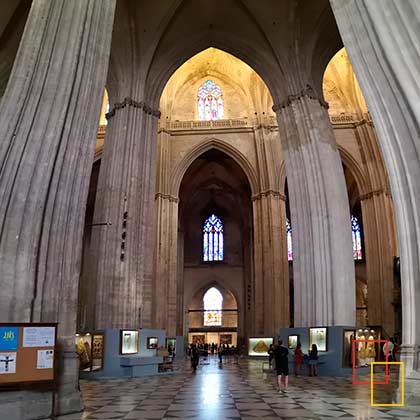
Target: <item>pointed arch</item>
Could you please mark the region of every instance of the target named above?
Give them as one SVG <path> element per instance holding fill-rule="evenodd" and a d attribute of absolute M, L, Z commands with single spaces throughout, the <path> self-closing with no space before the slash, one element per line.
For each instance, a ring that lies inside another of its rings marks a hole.
<path fill-rule="evenodd" d="M 171 195 L 178 197 L 181 183 L 184 176 L 187 170 L 194 161 L 202 154 L 212 149 L 218 150 L 230 157 L 239 165 L 244 172 L 250 185 L 252 195 L 258 191 L 258 183 L 256 174 L 252 166 L 245 156 L 234 147 L 228 143 L 216 138 L 210 138 L 205 140 L 189 151 L 175 169 L 172 176 Z"/>

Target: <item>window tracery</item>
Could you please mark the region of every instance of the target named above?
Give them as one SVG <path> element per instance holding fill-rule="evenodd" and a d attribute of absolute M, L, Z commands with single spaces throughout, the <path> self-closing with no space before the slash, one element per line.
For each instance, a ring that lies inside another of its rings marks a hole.
<path fill-rule="evenodd" d="M 224 107 L 221 88 L 212 80 L 207 80 L 198 88 L 198 114 L 199 120 L 218 120 L 224 118 Z"/>
<path fill-rule="evenodd" d="M 224 257 L 224 241 L 223 224 L 220 218 L 213 214 L 205 221 L 203 228 L 203 261 L 223 261 Z"/>
<path fill-rule="evenodd" d="M 218 326 L 222 325 L 222 310 L 223 296 L 217 288 L 211 287 L 205 294 L 203 298 L 204 308 L 204 326 Z"/>

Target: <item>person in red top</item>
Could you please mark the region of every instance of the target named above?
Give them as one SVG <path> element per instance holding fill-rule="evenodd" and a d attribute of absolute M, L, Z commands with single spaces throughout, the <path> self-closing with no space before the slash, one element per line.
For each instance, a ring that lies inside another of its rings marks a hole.
<path fill-rule="evenodd" d="M 294 370 L 295 376 L 298 376 L 300 373 L 300 368 L 303 362 L 303 353 L 301 349 L 301 344 L 302 343 L 298 342 L 296 347 L 294 351 L 295 358 L 294 361 Z"/>

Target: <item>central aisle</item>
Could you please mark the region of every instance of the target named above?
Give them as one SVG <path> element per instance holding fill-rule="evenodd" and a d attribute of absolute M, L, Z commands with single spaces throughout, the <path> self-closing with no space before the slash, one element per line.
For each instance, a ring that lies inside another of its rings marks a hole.
<path fill-rule="evenodd" d="M 60 417 L 58 419 L 166 419 L 170 418 L 208 420 L 233 419 L 237 420 L 262 418 L 267 419 L 324 419 L 329 418 L 352 419 L 386 418 L 391 419 L 401 419 L 420 418 L 420 402 L 418 407 L 384 408 L 374 408 L 369 406 L 369 385 L 352 385 L 349 378 L 336 378 L 308 377 L 290 378 L 291 385 L 287 393 L 279 394 L 275 388 L 275 375 L 262 373 L 262 361 L 240 360 L 239 365 L 229 361 L 220 368 L 215 357 L 209 359 L 208 364 L 201 364 L 196 374 L 190 373 L 188 361 L 180 363 L 181 372 L 168 375 L 134 379 L 98 381 L 82 381 L 81 388 L 86 409 L 85 413 Z"/>

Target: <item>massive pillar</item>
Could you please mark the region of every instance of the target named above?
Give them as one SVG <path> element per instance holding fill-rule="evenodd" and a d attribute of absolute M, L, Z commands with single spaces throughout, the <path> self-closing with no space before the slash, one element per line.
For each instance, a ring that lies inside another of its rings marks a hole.
<path fill-rule="evenodd" d="M 392 0 L 330 0 L 343 41 L 375 124 L 390 179 L 390 184 L 396 210 L 396 217 L 401 259 L 401 276 L 403 319 L 403 338 L 402 359 L 406 362 L 406 375 L 420 378 L 420 211 L 420 115 L 419 97 L 420 87 L 419 69 L 420 65 L 420 33 L 419 29 L 420 3 L 415 0 L 396 1 Z M 406 390 L 415 389 L 411 388 L 407 385 Z"/>
<path fill-rule="evenodd" d="M 274 106 L 277 115 L 289 189 L 291 218 L 293 230 L 294 259 L 293 263 L 295 326 L 322 325 L 355 325 L 355 286 L 354 263 L 352 257 L 349 207 L 343 170 L 334 135 L 324 102 L 318 98 L 309 85 L 300 91 L 290 95 L 281 103 Z M 297 81 L 289 86 L 298 86 Z"/>
<path fill-rule="evenodd" d="M 252 199 L 253 205 L 253 227 L 254 233 L 253 237 L 254 255 L 254 286 L 253 335 L 278 335 L 280 327 L 289 327 L 290 323 L 289 294 L 289 281 L 286 242 L 286 223 L 285 196 L 278 191 L 279 183 L 276 177 L 276 167 L 279 161 L 279 146 L 278 131 L 273 132 L 265 119 L 256 125 L 255 140 L 259 171 L 259 183 L 261 191 L 253 195 Z"/>
<path fill-rule="evenodd" d="M 157 192 L 155 196 L 156 206 L 156 236 L 154 270 L 153 303 L 154 307 L 160 309 L 153 311 L 152 317 L 152 327 L 165 329 L 169 336 L 177 336 L 177 308 L 179 296 L 177 273 L 178 267 L 178 197 L 172 196 L 171 193 L 170 143 L 171 139 L 169 133 L 162 129 L 159 135 L 158 153 Z"/>
<path fill-rule="evenodd" d="M 151 327 L 152 278 L 154 237 L 153 233 L 154 223 L 154 201 L 156 169 L 155 164 L 158 112 L 149 108 L 143 101 L 137 101 L 126 96 L 121 102 L 115 102 L 108 116 L 108 123 L 99 177 L 93 224 L 92 257 L 94 264 L 93 280 L 95 285 L 95 328 L 130 328 Z M 110 98 L 113 91 L 110 87 Z"/>
<path fill-rule="evenodd" d="M 362 119 L 355 128 L 360 152 L 366 168 L 367 180 L 364 193 L 360 196 L 363 219 L 366 265 L 368 288 L 368 325 L 381 325 L 388 336 L 394 335 L 397 329 L 396 308 L 394 277 L 394 258 L 397 254 L 396 238 L 393 205 L 392 199 L 389 189 L 388 178 L 376 134 L 370 119 Z"/>
<path fill-rule="evenodd" d="M 74 411 L 81 408 L 78 387 L 78 360 L 74 347 L 74 335 L 76 331 L 77 295 L 86 202 L 98 122 L 108 64 L 115 4 L 115 0 L 72 2 L 61 0 L 34 0 L 30 12 L 14 66 L 1 104 L 0 121 L 0 160 L 1 164 L 0 189 L 0 276 L 2 287 L 0 298 L 0 319 L 4 322 L 58 322 L 58 362 L 59 368 L 57 392 L 54 399 L 55 414 Z M 1 399 L 7 400 L 5 417 L 23 419 L 49 417 L 51 413 L 52 399 L 44 388 L 35 392 L 3 393 Z"/>

